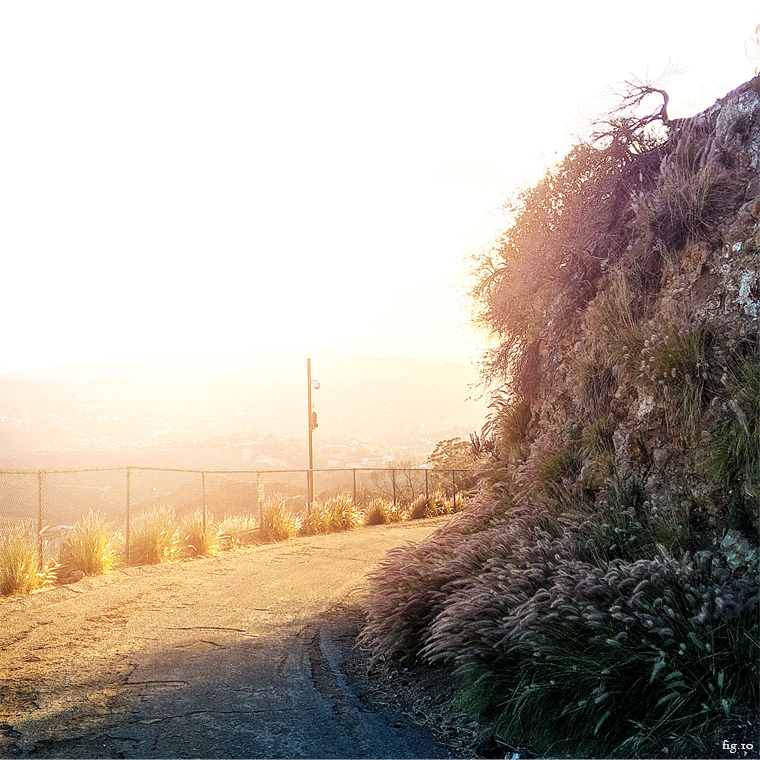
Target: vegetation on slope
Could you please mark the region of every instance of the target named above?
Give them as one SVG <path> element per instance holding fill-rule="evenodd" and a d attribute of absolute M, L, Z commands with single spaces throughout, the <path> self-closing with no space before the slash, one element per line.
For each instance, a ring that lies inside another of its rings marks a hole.
<path fill-rule="evenodd" d="M 689 121 L 668 119 L 666 93 L 644 86 L 631 87 L 619 110 L 536 184 L 507 204 L 505 230 L 476 257 L 476 321 L 497 340 L 482 364 L 485 379 L 501 386 L 483 435 L 489 442 L 479 493 L 467 510 L 421 545 L 393 551 L 372 576 L 363 641 L 377 662 L 423 663 L 447 669 L 457 677 L 460 703 L 488 725 L 501 745 L 550 756 L 719 756 L 721 737 L 757 746 L 760 666 L 758 536 L 760 508 L 760 372 L 760 78 L 756 78 Z M 656 111 L 641 110 L 651 97 L 660 98 Z"/>

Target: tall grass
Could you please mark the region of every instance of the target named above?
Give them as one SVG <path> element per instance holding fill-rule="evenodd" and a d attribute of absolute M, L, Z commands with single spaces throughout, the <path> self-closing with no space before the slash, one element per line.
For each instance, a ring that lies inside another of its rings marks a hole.
<path fill-rule="evenodd" d="M 90 510 L 89 514 L 79 520 L 63 543 L 61 555 L 61 560 L 63 564 L 88 575 L 104 574 L 122 561 L 124 542 L 124 538 L 113 525 L 107 522 L 103 516 Z"/>
<path fill-rule="evenodd" d="M 390 501 L 380 498 L 374 498 L 367 506 L 365 510 L 365 524 L 370 525 L 380 525 L 403 521 L 407 515 L 406 509 L 399 503 L 395 505 Z"/>
<path fill-rule="evenodd" d="M 452 671 L 459 687 L 459 703 L 512 741 L 528 741 L 542 753 L 554 756 L 656 756 L 666 747 L 689 756 L 710 756 L 715 747 L 700 742 L 756 706 L 760 697 L 760 659 L 757 655 L 759 584 L 758 566 L 742 573 L 731 571 L 722 552 L 689 550 L 689 534 L 678 531 L 676 519 L 646 515 L 644 490 L 635 483 L 617 483 L 600 515 L 581 510 L 561 513 L 540 504 L 516 506 L 483 503 L 458 516 L 419 545 L 402 547 L 389 554 L 370 578 L 370 595 L 366 603 L 367 623 L 359 638 L 375 661 L 426 662 Z"/>
<path fill-rule="evenodd" d="M 688 433 L 696 430 L 706 399 L 706 385 L 709 378 L 709 366 L 707 352 L 713 340 L 713 335 L 705 325 L 692 323 L 686 320 L 668 325 L 664 331 L 649 338 L 642 349 L 642 360 L 640 368 L 640 382 L 653 396 L 658 405 L 663 408 L 670 428 Z"/>
<path fill-rule="evenodd" d="M 441 609 L 447 594 L 448 585 L 476 571 L 488 558 L 490 547 L 487 540 L 490 535 L 488 529 L 499 530 L 493 526 L 500 525 L 504 506 L 494 504 L 481 506 L 456 514 L 447 525 L 434 531 L 426 540 L 416 544 L 408 544 L 388 552 L 368 578 L 369 594 L 365 609 L 367 622 L 359 638 L 360 644 L 369 650 L 372 660 L 395 659 L 405 663 L 416 660 L 423 645 L 425 631 Z"/>
<path fill-rule="evenodd" d="M 259 524 L 253 517 L 241 515 L 233 515 L 225 518 L 218 525 L 218 535 L 222 549 L 227 550 L 232 549 L 236 549 L 256 543 L 260 540 L 261 529 Z"/>
<path fill-rule="evenodd" d="M 301 527 L 302 518 L 291 513 L 287 506 L 283 497 L 275 495 L 267 498 L 264 509 L 264 540 L 276 541 L 289 540 L 297 536 Z"/>
<path fill-rule="evenodd" d="M 55 580 L 55 563 L 49 560 L 40 560 L 38 548 L 38 536 L 31 523 L 6 526 L 0 529 L 0 591 L 1 595 L 26 594 L 52 586 Z"/>
<path fill-rule="evenodd" d="M 154 509 L 144 514 L 138 518 L 133 526 L 130 537 L 130 564 L 157 564 L 173 560 L 177 557 L 181 549 L 181 543 L 178 529 L 174 519 L 173 511 L 167 507 L 154 507 Z"/>
<path fill-rule="evenodd" d="M 426 653 L 431 660 L 448 659 L 462 680 L 461 704 L 493 721 L 498 731 L 528 737 L 542 752 L 583 756 L 658 756 L 665 745 L 675 754 L 693 749 L 694 742 L 758 702 L 760 675 L 756 650 L 758 589 L 756 577 L 734 578 L 722 557 L 707 552 L 678 560 L 661 558 L 627 563 L 618 559 L 601 568 L 574 558 L 575 550 L 566 540 L 556 540 L 546 545 L 543 558 L 533 549 L 529 563 L 494 561 L 487 572 L 458 589 L 432 627 Z M 705 758 L 715 748 L 703 745 L 699 748 Z"/>
<path fill-rule="evenodd" d="M 443 490 L 439 489 L 428 495 L 421 494 L 412 502 L 409 508 L 409 519 L 418 519 L 429 518 L 452 514 L 454 510 L 453 499 L 449 499 Z"/>
<path fill-rule="evenodd" d="M 760 526 L 760 360 L 756 358 L 744 363 L 734 374 L 729 387 L 729 401 L 710 448 L 711 476 L 728 491 L 732 491 L 730 501 L 732 514 L 741 527 L 756 532 Z"/>
<path fill-rule="evenodd" d="M 214 556 L 222 552 L 222 539 L 219 526 L 214 520 L 206 520 L 205 530 L 202 512 L 196 512 L 185 519 L 179 529 L 180 541 L 182 545 L 182 552 L 189 557 Z"/>

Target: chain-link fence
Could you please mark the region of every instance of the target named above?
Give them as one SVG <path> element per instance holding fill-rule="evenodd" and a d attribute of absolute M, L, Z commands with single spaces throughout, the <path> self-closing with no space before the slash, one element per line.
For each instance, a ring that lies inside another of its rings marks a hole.
<path fill-rule="evenodd" d="M 157 508 L 168 508 L 179 520 L 196 513 L 202 515 L 203 522 L 235 516 L 249 517 L 261 525 L 266 498 L 278 495 L 293 513 L 308 511 L 308 470 L 264 471 L 210 471 L 125 467 L 51 471 L 0 470 L 0 529 L 25 523 L 38 537 L 40 555 L 57 557 L 63 540 L 76 522 L 91 511 L 100 515 L 124 534 L 128 553 L 131 526 L 145 513 Z M 357 505 L 366 505 L 375 498 L 383 498 L 397 505 L 411 503 L 416 497 L 442 491 L 455 502 L 476 483 L 473 470 L 389 469 L 313 470 L 314 498 L 322 501 L 339 494 L 350 494 Z"/>

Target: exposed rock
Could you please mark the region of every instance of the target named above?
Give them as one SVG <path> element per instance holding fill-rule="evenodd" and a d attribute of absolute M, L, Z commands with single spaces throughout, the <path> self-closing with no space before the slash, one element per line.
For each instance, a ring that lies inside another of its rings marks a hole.
<path fill-rule="evenodd" d="M 751 567 L 757 564 L 758 558 L 758 549 L 751 547 L 749 543 L 742 535 L 735 531 L 728 531 L 720 544 L 720 548 L 724 552 L 727 561 L 732 570 L 742 567 Z"/>
<path fill-rule="evenodd" d="M 617 232 L 628 240 L 617 261 L 608 256 L 590 299 L 576 298 L 575 310 L 562 310 L 578 285 L 570 280 L 547 307 L 532 373 L 531 409 L 534 415 L 526 440 L 527 454 L 511 475 L 524 492 L 547 456 L 559 446 L 574 445 L 603 414 L 610 414 L 615 429 L 608 434 L 618 477 L 643 483 L 650 508 L 698 514 L 704 523 L 725 526 L 738 492 L 751 500 L 756 483 L 719 484 L 712 475 L 710 451 L 729 412 L 730 387 L 743 360 L 760 354 L 760 77 L 756 77 L 691 119 L 679 120 L 667 142 L 654 151 L 647 182 L 632 188 Z M 585 489 L 600 492 L 604 477 L 595 463 L 597 452 L 585 451 L 576 469 L 576 481 Z M 643 348 L 618 342 L 615 319 L 640 329 Z M 627 288 L 622 297 L 615 293 L 622 279 Z M 641 280 L 644 263 L 651 271 Z"/>

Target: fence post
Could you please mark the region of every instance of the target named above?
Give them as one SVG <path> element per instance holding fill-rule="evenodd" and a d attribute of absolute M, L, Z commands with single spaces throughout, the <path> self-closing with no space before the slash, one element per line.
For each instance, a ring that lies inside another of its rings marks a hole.
<path fill-rule="evenodd" d="M 258 505 L 260 521 L 260 533 L 262 541 L 266 540 L 263 507 L 264 497 L 263 484 L 263 480 L 260 472 L 256 472 L 256 498 L 254 506 Z"/>
<path fill-rule="evenodd" d="M 453 510 L 456 511 L 456 482 L 455 477 L 456 471 L 452 469 L 452 484 L 453 506 Z"/>
<path fill-rule="evenodd" d="M 206 472 L 202 470 L 202 480 L 201 484 L 202 488 L 202 528 L 204 536 L 206 532 L 206 492 L 205 488 L 206 478 Z"/>
<path fill-rule="evenodd" d="M 395 475 L 396 470 L 392 468 L 392 481 L 393 501 L 394 509 L 396 508 L 397 504 L 396 482 Z"/>
<path fill-rule="evenodd" d="M 38 555 L 40 567 L 42 567 L 43 559 L 42 519 L 43 507 L 43 471 L 39 469 L 38 474 L 38 517 L 37 524 L 38 546 Z"/>
<path fill-rule="evenodd" d="M 425 472 L 425 489 L 426 503 L 429 503 L 429 471 L 426 467 Z"/>
<path fill-rule="evenodd" d="M 130 509 L 131 467 L 126 467 L 126 530 L 125 553 L 125 563 L 128 567 L 130 564 Z"/>
<path fill-rule="evenodd" d="M 353 468 L 353 504 L 356 505 L 357 503 L 357 496 L 356 473 L 356 468 Z"/>

